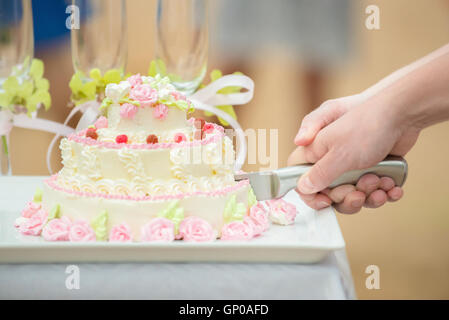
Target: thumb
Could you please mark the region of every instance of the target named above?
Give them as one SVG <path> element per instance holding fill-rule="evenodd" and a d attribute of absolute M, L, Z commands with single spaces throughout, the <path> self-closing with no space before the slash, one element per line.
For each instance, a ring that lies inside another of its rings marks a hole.
<path fill-rule="evenodd" d="M 336 154 L 332 152 L 328 152 L 317 162 L 311 167 L 307 173 L 300 178 L 297 184 L 297 187 L 300 192 L 304 194 L 312 194 L 320 191 L 326 188 L 336 179 L 345 172 L 350 170 L 349 161 L 342 161 L 341 157 L 336 156 Z"/>

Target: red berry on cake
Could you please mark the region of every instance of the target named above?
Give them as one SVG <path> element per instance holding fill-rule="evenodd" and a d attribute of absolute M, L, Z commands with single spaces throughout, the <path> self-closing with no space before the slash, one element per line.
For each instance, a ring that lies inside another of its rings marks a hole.
<path fill-rule="evenodd" d="M 176 133 L 174 137 L 174 141 L 177 143 L 181 143 L 182 142 L 187 141 L 187 139 L 185 135 L 186 134 L 180 133 Z"/>
<path fill-rule="evenodd" d="M 116 138 L 116 143 L 127 143 L 128 139 L 127 135 L 123 135 L 125 134 L 122 135 L 118 135 Z"/>
<path fill-rule="evenodd" d="M 154 144 L 158 143 L 158 137 L 156 135 L 152 134 L 151 134 L 147 136 L 146 142 L 149 144 Z"/>
<path fill-rule="evenodd" d="M 197 118 L 196 120 L 195 118 L 194 125 L 196 129 L 198 129 L 202 130 L 205 124 L 205 120 L 201 118 Z"/>
<path fill-rule="evenodd" d="M 96 131 L 96 128 L 93 128 L 89 127 L 86 132 L 86 137 L 96 140 L 98 137 L 98 135 Z"/>
<path fill-rule="evenodd" d="M 214 130 L 214 125 L 211 123 L 208 123 L 204 124 L 204 125 L 202 129 L 205 133 L 212 133 Z"/>

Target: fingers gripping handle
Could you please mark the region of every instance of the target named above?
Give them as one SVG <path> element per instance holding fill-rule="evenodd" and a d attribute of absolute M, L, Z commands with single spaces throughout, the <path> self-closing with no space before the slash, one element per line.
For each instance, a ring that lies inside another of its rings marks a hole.
<path fill-rule="evenodd" d="M 332 182 L 328 187 L 333 188 L 345 184 L 349 184 L 356 185 L 358 180 L 364 175 L 370 173 L 374 174 L 380 177 L 384 177 L 384 176 L 392 178 L 396 186 L 402 186 L 406 180 L 408 169 L 407 161 L 401 157 L 395 156 L 388 156 L 387 158 L 376 165 L 372 167 L 364 169 L 350 171 L 345 173 Z M 306 164 L 304 165 L 300 165 L 282 168 L 274 171 L 277 176 L 279 184 L 279 190 L 278 194 L 281 195 L 296 187 L 298 179 L 308 171 L 314 164 Z"/>

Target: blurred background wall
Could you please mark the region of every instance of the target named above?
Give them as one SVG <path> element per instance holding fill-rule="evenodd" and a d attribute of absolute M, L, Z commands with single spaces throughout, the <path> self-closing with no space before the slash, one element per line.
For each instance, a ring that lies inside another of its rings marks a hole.
<path fill-rule="evenodd" d="M 242 128 L 279 128 L 279 166 L 284 165 L 290 151 L 294 148 L 293 138 L 304 115 L 327 99 L 357 93 L 396 69 L 449 42 L 449 0 L 369 0 L 344 0 L 300 1 L 297 11 L 285 10 L 298 5 L 289 0 L 272 1 L 246 16 L 243 22 L 249 26 L 265 22 L 283 35 L 262 34 L 253 42 L 241 35 L 234 43 L 230 37 L 240 29 L 227 27 L 223 17 L 237 19 L 234 0 L 223 7 L 223 1 L 211 0 L 210 49 L 210 68 L 220 68 L 226 72 L 242 71 L 255 80 L 256 88 L 254 100 L 246 106 L 236 107 Z M 358 296 L 363 299 L 416 298 L 449 299 L 449 170 L 449 122 L 424 130 L 415 148 L 407 155 L 410 171 L 403 200 L 377 209 L 365 209 L 357 215 L 338 215 L 345 239 Z M 70 53 L 70 40 L 62 33 L 49 40 L 44 37 L 36 44 L 36 56 L 45 62 L 45 76 L 50 80 L 53 105 L 49 112 L 41 112 L 38 116 L 62 122 L 70 110 L 66 106 L 70 95 L 68 83 L 73 72 Z M 155 0 L 132 0 L 127 3 L 129 31 L 127 71 L 145 73 L 155 51 Z M 13 174 L 42 175 L 48 174 L 45 163 L 45 153 L 52 136 L 46 133 L 15 128 L 11 135 Z M 365 26 L 365 7 L 375 3 L 380 9 L 380 30 L 368 30 Z M 365 268 L 372 263 L 380 268 L 380 290 L 365 289 Z M 49 22 L 42 10 L 35 13 L 35 30 Z M 54 153 L 53 166 L 59 169 L 59 153 Z M 243 35 L 250 35 L 253 30 L 241 29 Z M 250 165 L 247 170 L 257 169 L 258 165 Z M 64 24 L 66 16 L 62 15 L 60 23 Z M 270 11 L 266 18 L 260 17 Z M 282 14 L 291 11 L 289 16 Z"/>

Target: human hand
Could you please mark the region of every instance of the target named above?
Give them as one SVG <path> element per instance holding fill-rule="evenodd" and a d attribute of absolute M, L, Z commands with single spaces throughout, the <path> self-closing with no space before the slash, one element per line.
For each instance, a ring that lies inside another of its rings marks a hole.
<path fill-rule="evenodd" d="M 301 163 L 315 163 L 308 173 L 298 181 L 297 191 L 307 205 L 315 209 L 321 209 L 333 204 L 338 211 L 344 213 L 354 213 L 360 211 L 361 207 L 377 208 L 389 201 L 399 200 L 403 194 L 403 189 L 394 185 L 393 179 L 386 177 L 378 177 L 372 174 L 367 174 L 360 179 L 356 186 L 345 185 L 330 189 L 326 187 L 334 180 L 346 171 L 367 168 L 383 160 L 388 154 L 397 155 L 405 155 L 415 143 L 419 133 L 418 129 L 408 126 L 400 120 L 401 115 L 395 114 L 391 105 L 387 108 L 377 106 L 378 100 L 371 98 L 366 98 L 362 95 L 356 95 L 327 101 L 318 108 L 304 118 L 299 131 L 295 139 L 295 144 L 299 146 L 290 156 L 288 161 L 289 165 Z"/>

